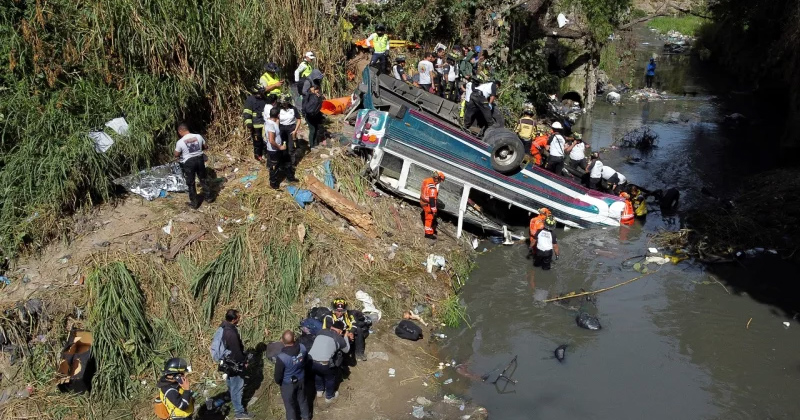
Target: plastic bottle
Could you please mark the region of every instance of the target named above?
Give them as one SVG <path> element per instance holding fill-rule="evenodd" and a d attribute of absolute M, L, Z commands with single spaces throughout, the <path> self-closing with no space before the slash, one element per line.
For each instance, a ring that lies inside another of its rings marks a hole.
<path fill-rule="evenodd" d="M 209 396 L 209 392 L 206 388 L 203 392 L 203 396 L 206 402 L 206 408 L 207 410 L 211 410 L 213 409 L 214 401 Z"/>
<path fill-rule="evenodd" d="M 447 335 L 446 335 L 442 333 L 435 333 L 434 336 L 438 338 L 443 339 L 447 338 Z"/>

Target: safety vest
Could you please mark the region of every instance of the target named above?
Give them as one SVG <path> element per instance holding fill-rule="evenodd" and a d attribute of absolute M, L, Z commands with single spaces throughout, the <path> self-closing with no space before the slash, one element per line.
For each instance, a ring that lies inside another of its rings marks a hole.
<path fill-rule="evenodd" d="M 544 228 L 546 216 L 541 214 L 531 219 L 529 229 L 530 227 L 531 237 L 533 240 L 534 235 L 540 230 Z"/>
<path fill-rule="evenodd" d="M 553 235 L 551 231 L 542 229 L 536 236 L 536 245 L 537 249 L 544 252 L 553 250 Z"/>
<path fill-rule="evenodd" d="M 300 73 L 300 78 L 308 77 L 311 73 L 313 69 L 310 62 L 305 62 L 306 66 L 304 70 Z"/>
<path fill-rule="evenodd" d="M 166 408 L 170 419 L 179 419 L 188 418 L 193 415 L 194 409 L 194 402 L 191 402 L 189 406 L 186 410 L 180 410 L 176 405 L 172 404 L 170 400 L 166 398 L 163 390 L 159 388 L 160 399 Z M 185 390 L 179 387 L 178 386 L 177 390 L 181 396 L 184 394 Z"/>
<path fill-rule="evenodd" d="M 283 384 L 288 384 L 292 383 L 292 377 L 295 377 L 298 381 L 302 381 L 304 377 L 305 361 L 307 350 L 303 344 L 299 344 L 300 348 L 299 354 L 295 356 L 292 356 L 283 352 L 280 353 L 276 356 L 283 362 L 285 367 L 284 374 L 282 381 Z"/>
<path fill-rule="evenodd" d="M 434 180 L 432 176 L 423 180 L 422 183 L 420 195 L 420 203 L 423 207 L 431 205 L 429 200 L 438 198 L 438 186 Z"/>
<path fill-rule="evenodd" d="M 389 50 L 389 38 L 387 33 L 382 36 L 376 36 L 372 41 L 373 48 L 376 53 L 383 53 Z"/>
<path fill-rule="evenodd" d="M 331 324 L 335 322 L 340 321 L 344 322 L 347 330 L 349 330 L 352 328 L 355 321 L 354 317 L 350 315 L 346 310 L 342 317 L 337 317 L 335 312 L 328 316 L 323 319 L 323 324 L 322 329 L 329 329 L 328 320 L 330 319 Z"/>
<path fill-rule="evenodd" d="M 525 140 L 528 140 L 532 138 L 535 126 L 535 121 L 530 118 L 521 118 L 518 124 L 517 132 L 519 137 Z"/>
<path fill-rule="evenodd" d="M 280 81 L 269 72 L 264 72 L 259 80 L 260 84 L 265 88 Z M 276 88 L 266 93 L 268 95 L 280 95 L 280 88 Z"/>
<path fill-rule="evenodd" d="M 632 204 L 629 199 L 625 199 L 625 208 L 622 213 L 620 223 L 624 225 L 632 225 L 634 222 L 634 212 Z"/>
<path fill-rule="evenodd" d="M 634 198 L 633 203 L 635 210 L 635 215 L 638 217 L 645 216 L 648 211 L 645 199 L 641 194 Z"/>

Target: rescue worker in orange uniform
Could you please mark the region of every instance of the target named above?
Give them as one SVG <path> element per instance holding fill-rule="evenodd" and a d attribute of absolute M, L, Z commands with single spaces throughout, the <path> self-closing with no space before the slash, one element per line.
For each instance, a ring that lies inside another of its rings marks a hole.
<path fill-rule="evenodd" d="M 539 209 L 539 214 L 531 219 L 529 227 L 530 231 L 531 242 L 533 242 L 533 238 L 535 233 L 544 228 L 546 218 L 552 215 L 549 209 L 544 207 Z"/>
<path fill-rule="evenodd" d="M 543 165 L 543 153 L 550 137 L 552 130 L 548 133 L 546 133 L 536 137 L 533 141 L 531 147 L 530 152 L 534 160 L 535 165 L 539 166 Z"/>
<path fill-rule="evenodd" d="M 624 225 L 632 225 L 634 222 L 634 212 L 632 203 L 630 199 L 630 195 L 626 192 L 622 192 L 619 196 L 625 199 L 625 208 L 621 216 L 620 223 Z"/>
<path fill-rule="evenodd" d="M 436 232 L 434 228 L 435 217 L 438 211 L 438 197 L 439 185 L 445 178 L 444 174 L 439 171 L 434 171 L 433 176 L 425 179 L 422 182 L 420 193 L 420 204 L 423 210 L 423 216 L 425 237 L 431 239 L 436 239 Z"/>

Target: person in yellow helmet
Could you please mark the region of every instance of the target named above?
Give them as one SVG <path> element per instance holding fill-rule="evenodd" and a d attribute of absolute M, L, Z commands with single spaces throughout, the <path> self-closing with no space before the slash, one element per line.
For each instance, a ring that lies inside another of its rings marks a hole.
<path fill-rule="evenodd" d="M 335 298 L 332 303 L 332 313 L 324 318 L 322 328 L 326 329 L 338 322 L 343 322 L 345 336 L 353 344 L 350 348 L 348 355 L 351 359 L 356 358 L 363 361 L 367 360 L 365 353 L 366 339 L 369 335 L 369 327 L 372 323 L 371 319 L 367 317 L 360 311 L 352 309 L 348 309 L 348 302 L 343 298 Z"/>
<path fill-rule="evenodd" d="M 264 95 L 280 96 L 283 84 L 280 80 L 279 73 L 280 69 L 276 63 L 271 62 L 264 66 L 264 71 L 259 80 L 259 85 L 264 88 Z"/>
<path fill-rule="evenodd" d="M 195 398 L 193 393 L 190 389 L 190 381 L 184 376 L 189 370 L 188 364 L 184 359 L 176 358 L 172 358 L 166 362 L 162 377 L 158 381 L 157 386 L 159 390 L 159 398 L 164 407 L 167 417 L 164 419 L 191 419 L 194 411 Z"/>

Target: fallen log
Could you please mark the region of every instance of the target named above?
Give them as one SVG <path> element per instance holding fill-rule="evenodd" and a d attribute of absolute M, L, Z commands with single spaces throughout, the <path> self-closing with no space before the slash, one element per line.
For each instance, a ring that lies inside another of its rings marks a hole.
<path fill-rule="evenodd" d="M 374 220 L 370 214 L 355 203 L 334 190 L 326 186 L 313 175 L 306 175 L 304 179 L 307 188 L 320 200 L 327 205 L 338 214 L 360 229 L 370 237 L 377 238 L 378 236 Z"/>
<path fill-rule="evenodd" d="M 182 242 L 172 247 L 169 251 L 164 254 L 164 257 L 168 260 L 173 260 L 181 250 L 193 242 L 201 238 L 208 231 L 201 229 L 192 234 Z"/>

